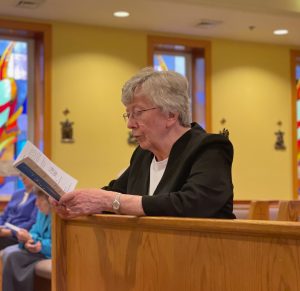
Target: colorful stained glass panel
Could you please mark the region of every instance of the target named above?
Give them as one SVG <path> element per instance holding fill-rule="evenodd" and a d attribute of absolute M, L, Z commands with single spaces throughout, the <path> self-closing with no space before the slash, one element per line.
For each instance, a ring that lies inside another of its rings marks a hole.
<path fill-rule="evenodd" d="M 4 39 L 0 39 L 0 194 L 12 194 L 15 190 L 21 186 L 12 168 L 8 166 L 13 162 L 28 138 L 28 114 L 27 110 L 28 94 L 28 43 L 24 41 L 17 41 Z"/>

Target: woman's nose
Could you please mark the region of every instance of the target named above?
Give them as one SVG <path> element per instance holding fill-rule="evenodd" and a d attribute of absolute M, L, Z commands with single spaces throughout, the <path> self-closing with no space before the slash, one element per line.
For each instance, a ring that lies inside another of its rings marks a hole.
<path fill-rule="evenodd" d="M 130 115 L 127 121 L 127 128 L 132 129 L 132 128 L 136 128 L 137 127 L 137 123 L 135 119 L 132 117 Z"/>

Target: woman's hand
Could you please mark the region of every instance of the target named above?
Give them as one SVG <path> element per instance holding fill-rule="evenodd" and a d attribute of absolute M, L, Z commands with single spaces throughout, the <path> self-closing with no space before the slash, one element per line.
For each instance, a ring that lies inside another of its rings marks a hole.
<path fill-rule="evenodd" d="M 20 242 L 24 243 L 32 238 L 31 237 L 31 236 L 29 232 L 25 229 L 19 229 L 21 230 L 17 231 L 16 235 L 19 241 Z"/>
<path fill-rule="evenodd" d="M 99 214 L 105 211 L 114 212 L 112 205 L 114 200 L 118 194 L 117 192 L 102 190 L 104 189 L 80 189 L 65 194 L 61 197 L 59 201 L 53 199 L 49 199 L 50 202 L 55 211 L 59 214 L 59 216 L 65 219 L 69 219 L 84 215 Z M 142 205 L 142 196 L 136 195 L 122 194 L 119 200 L 120 204 L 120 208 L 118 214 L 134 215 L 139 216 L 144 216 L 145 214 Z"/>
<path fill-rule="evenodd" d="M 42 245 L 40 241 L 39 241 L 35 243 L 34 240 L 30 239 L 25 243 L 25 247 L 29 252 L 34 253 L 39 253 L 41 251 L 42 247 Z"/>
<path fill-rule="evenodd" d="M 49 200 L 52 206 L 55 210 L 61 217 L 66 219 L 86 215 L 94 214 L 98 214 L 105 210 L 109 209 L 112 202 L 113 196 L 113 192 L 107 191 L 100 189 L 80 189 L 64 194 L 58 202 L 51 198 Z"/>

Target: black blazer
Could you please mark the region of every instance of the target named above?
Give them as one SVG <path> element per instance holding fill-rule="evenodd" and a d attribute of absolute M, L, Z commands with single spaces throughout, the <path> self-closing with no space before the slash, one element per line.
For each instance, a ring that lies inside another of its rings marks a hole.
<path fill-rule="evenodd" d="M 235 218 L 233 211 L 233 187 L 231 173 L 231 169 L 233 157 L 233 147 L 229 140 L 222 135 L 218 134 L 207 134 L 198 124 L 193 123 L 192 128 L 176 141 L 172 148 L 165 171 L 152 197 L 148 195 L 150 171 L 150 167 L 153 157 L 152 153 L 139 147 L 133 153 L 129 167 L 118 179 L 110 182 L 109 186 L 105 187 L 104 189 L 135 195 L 142 195 L 142 205 L 146 215 L 157 216 L 203 217 L 204 218 Z"/>

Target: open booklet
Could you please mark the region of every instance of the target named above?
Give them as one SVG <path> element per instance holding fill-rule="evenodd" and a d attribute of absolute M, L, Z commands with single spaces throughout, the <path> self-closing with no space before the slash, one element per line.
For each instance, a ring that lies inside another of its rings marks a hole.
<path fill-rule="evenodd" d="M 37 186 L 44 192 L 58 201 L 63 194 L 71 191 L 75 189 L 77 182 L 77 180 L 72 177 L 57 166 L 52 162 L 36 147 L 29 141 L 27 141 L 24 147 L 13 164 L 20 172 L 26 176 Z"/>
<path fill-rule="evenodd" d="M 21 228 L 17 226 L 10 223 L 6 222 L 3 227 L 5 227 L 15 231 L 18 232 Z"/>

